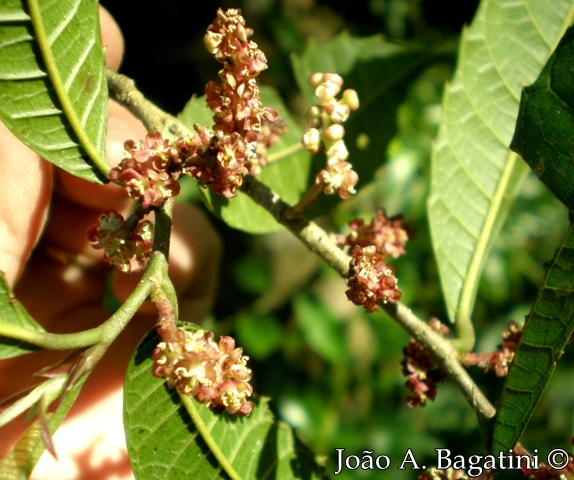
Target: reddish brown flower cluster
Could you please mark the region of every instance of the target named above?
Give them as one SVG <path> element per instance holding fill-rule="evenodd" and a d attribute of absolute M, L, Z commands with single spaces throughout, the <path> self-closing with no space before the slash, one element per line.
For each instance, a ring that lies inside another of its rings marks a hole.
<path fill-rule="evenodd" d="M 515 321 L 510 321 L 508 327 L 508 331 L 502 333 L 503 343 L 497 347 L 497 351 L 492 354 L 492 357 L 486 371 L 494 370 L 498 377 L 504 377 L 508 375 L 508 369 L 509 365 L 512 361 L 522 334 L 522 329 Z"/>
<path fill-rule="evenodd" d="M 154 376 L 166 378 L 169 388 L 177 387 L 182 394 L 193 397 L 199 402 L 205 404 L 212 410 L 219 413 L 225 410 L 229 413 L 248 416 L 255 405 L 246 399 L 251 396 L 253 389 L 249 383 L 253 373 L 245 366 L 249 357 L 243 356 L 242 348 L 235 348 L 235 341 L 230 337 L 223 335 L 218 343 L 214 342 L 212 333 L 199 330 L 193 333 L 167 326 L 159 326 L 158 331 L 163 340 L 157 346 L 152 355 Z"/>
<path fill-rule="evenodd" d="M 375 246 L 360 247 L 359 245 L 355 245 L 352 250 L 352 258 L 350 262 L 346 283 L 349 288 L 346 292 L 348 299 L 357 305 L 363 305 L 367 312 L 373 312 L 377 311 L 379 302 L 388 303 L 386 302 L 395 303 L 401 298 L 401 292 L 397 286 L 397 280 L 394 275 L 394 268 L 386 263 L 384 257 L 378 253 Z"/>
<path fill-rule="evenodd" d="M 191 137 L 178 139 L 172 146 L 157 132 L 149 133 L 145 141 L 137 143 L 130 140 L 125 145 L 127 155 L 118 166 L 110 170 L 109 178 L 123 186 L 132 198 L 141 198 L 144 207 L 161 205 L 166 199 L 179 193 L 178 177 L 187 173 L 214 192 L 229 198 L 234 197 L 246 174 L 258 174 L 265 161 L 260 150 L 257 154 L 257 142 L 262 139 L 270 145 L 274 140 L 272 132 L 261 139 L 262 124 L 276 121 L 278 112 L 262 105 L 256 78 L 267 66 L 265 55 L 254 42 L 249 40 L 253 30 L 245 27 L 245 22 L 239 9 L 230 9 L 225 12 L 219 8 L 216 19 L 208 29 L 203 41 L 207 48 L 223 66 L 219 73 L 220 83 L 210 81 L 205 88 L 207 106 L 214 112 L 213 132 L 206 128 L 194 125 L 196 134 Z M 276 137 L 281 132 L 280 128 L 274 132 Z"/>
<path fill-rule="evenodd" d="M 555 466 L 551 467 L 547 462 L 542 462 L 537 469 L 530 469 L 523 466 L 522 471 L 527 479 L 532 480 L 561 480 L 574 478 L 574 456 L 571 454 L 568 455 L 568 462 L 566 466 L 560 469 L 555 468 Z M 521 444 L 517 444 L 514 449 L 514 454 L 522 456 L 525 455 L 532 457 L 531 455 Z M 574 438 L 572 438 L 570 443 L 574 444 Z M 561 455 L 557 460 L 562 461 Z"/>
<path fill-rule="evenodd" d="M 367 226 L 363 219 L 358 218 L 353 220 L 349 223 L 352 232 L 346 236 L 341 235 L 337 237 L 337 242 L 340 247 L 349 246 L 349 253 L 356 244 L 362 247 L 372 245 L 376 246 L 378 253 L 387 257 L 396 258 L 406 253 L 405 248 L 406 242 L 414 237 L 414 229 L 403 225 L 402 215 L 387 218 L 386 214 L 384 210 L 379 210 L 376 215 Z"/>
<path fill-rule="evenodd" d="M 416 340 L 412 338 L 402 352 L 405 357 L 401 363 L 403 374 L 407 376 L 407 380 L 405 386 L 412 392 L 407 398 L 408 405 L 412 407 L 425 406 L 427 399 L 435 400 L 438 390 L 437 383 L 443 381 L 446 376 L 445 372 L 437 365 L 435 360 L 425 347 Z M 429 323 L 431 328 L 444 336 L 449 333 L 449 329 L 436 319 L 432 317 Z"/>
<path fill-rule="evenodd" d="M 181 189 L 177 180 L 181 172 L 179 164 L 179 151 L 169 144 L 168 140 L 163 140 L 160 132 L 149 132 L 144 140 L 137 143 L 132 140 L 126 141 L 124 145 L 127 156 L 114 168 L 108 174 L 109 179 L 123 185 L 129 195 L 135 199 L 141 198 L 143 207 L 160 206 L 166 199 L 178 194 Z"/>
<path fill-rule="evenodd" d="M 522 329 L 515 321 L 510 321 L 508 327 L 508 331 L 502 333 L 503 343 L 497 347 L 496 351 L 492 353 L 468 353 L 464 358 L 463 363 L 468 366 L 477 366 L 485 369 L 485 372 L 494 370 L 498 377 L 504 377 L 508 375 L 508 371 L 509 365 L 512 361 L 522 334 Z"/>
<path fill-rule="evenodd" d="M 208 29 L 204 39 L 205 46 L 224 67 L 219 71 L 220 83 L 210 81 L 205 88 L 207 105 L 214 113 L 214 127 L 215 134 L 214 147 L 217 152 L 217 167 L 211 188 L 225 196 L 234 196 L 236 188 L 240 186 L 244 175 L 257 166 L 256 143 L 263 121 L 274 122 L 277 118 L 277 111 L 262 105 L 256 79 L 260 72 L 267 68 L 266 58 L 255 42 L 248 40 L 253 32 L 251 28 L 245 28 L 245 22 L 239 9 L 229 9 L 225 12 L 219 8 L 216 19 Z"/>
<path fill-rule="evenodd" d="M 126 225 L 123 216 L 113 210 L 107 210 L 100 215 L 97 224 L 90 225 L 86 230 L 86 235 L 93 248 L 104 250 L 104 260 L 117 267 L 124 272 L 134 272 L 142 270 L 147 264 L 152 249 L 153 231 L 153 224 L 148 221 L 140 221 L 133 229 Z"/>
<path fill-rule="evenodd" d="M 312 88 L 317 99 L 317 104 L 311 107 L 306 114 L 308 127 L 301 142 L 307 150 L 313 153 L 324 151 L 327 156 L 327 166 L 317 174 L 316 184 L 322 186 L 325 194 L 333 194 L 337 192 L 341 198 L 346 199 L 355 193 L 354 187 L 358 180 L 358 175 L 352 169 L 352 165 L 346 161 L 348 154 L 343 138 L 345 133 L 342 123 L 348 118 L 350 111 L 358 108 L 359 102 L 356 91 L 350 89 L 344 90 L 342 99 L 335 98 L 339 93 L 343 83 L 343 79 L 335 73 L 313 73 L 309 79 L 309 83 Z"/>

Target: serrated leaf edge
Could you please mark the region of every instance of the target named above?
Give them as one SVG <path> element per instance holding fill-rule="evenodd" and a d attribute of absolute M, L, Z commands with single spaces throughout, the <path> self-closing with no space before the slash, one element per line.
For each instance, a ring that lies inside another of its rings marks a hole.
<path fill-rule="evenodd" d="M 544 290 L 553 288 L 547 285 L 555 267 L 563 268 L 558 262 L 565 248 L 573 248 L 567 245 L 571 236 L 574 235 L 574 223 L 571 223 L 563 241 L 558 248 L 550 266 L 546 267 L 546 273 L 530 312 L 526 319 L 521 338 L 514 356 L 513 362 L 510 366 L 509 373 L 504 384 L 503 391 L 498 403 L 500 405 L 496 414 L 494 428 L 492 434 L 492 443 L 494 451 L 501 451 L 505 448 L 497 448 L 501 445 L 508 449 L 514 447 L 514 443 L 519 441 L 520 437 L 527 427 L 536 407 L 539 403 L 545 390 L 550 382 L 560 356 L 554 358 L 551 368 L 545 372 L 542 387 L 536 403 L 530 406 L 529 410 L 525 411 L 521 409 L 522 417 L 516 425 L 511 425 L 500 419 L 500 414 L 501 410 L 507 410 L 506 406 L 503 402 L 506 392 L 520 390 L 516 388 L 508 386 L 508 382 L 513 374 L 513 367 L 519 357 L 522 345 L 532 345 L 524 343 L 525 334 L 532 324 L 529 320 L 535 313 L 535 308 L 539 302 L 544 302 L 543 296 Z M 507 426 L 516 427 L 519 434 L 515 435 L 515 439 L 505 445 L 498 438 L 503 434 L 502 430 Z M 570 335 L 565 336 L 564 342 L 561 346 L 560 351 L 562 351 L 574 329 L 574 317 L 569 326 Z M 554 350 L 555 346 L 546 345 L 538 348 L 538 350 Z M 533 395 L 534 390 L 526 390 L 524 390 Z"/>

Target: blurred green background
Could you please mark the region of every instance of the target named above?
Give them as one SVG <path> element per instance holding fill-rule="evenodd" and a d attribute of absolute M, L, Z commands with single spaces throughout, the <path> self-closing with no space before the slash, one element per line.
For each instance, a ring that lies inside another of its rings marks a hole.
<path fill-rule="evenodd" d="M 457 41 L 464 24 L 471 22 L 478 1 L 432 0 L 379 0 L 346 2 L 342 0 L 252 0 L 202 3 L 174 0 L 143 8 L 138 1 L 101 2 L 116 18 L 126 37 L 126 53 L 122 69 L 154 103 L 177 115 L 193 94 L 201 95 L 206 81 L 216 79 L 219 66 L 203 48 L 202 37 L 217 8 L 241 8 L 255 40 L 268 56 L 269 69 L 261 75 L 261 82 L 276 88 L 295 117 L 301 119 L 308 105 L 292 67 L 293 58 L 309 59 L 332 47 L 338 36 L 345 31 L 355 38 L 381 34 L 399 51 L 368 60 L 345 76 L 345 86 L 370 91 L 386 82 L 395 65 L 409 65 L 368 112 L 371 149 L 363 147 L 351 124 L 347 138 L 351 161 L 360 162 L 360 193 L 347 202 L 323 201 L 309 213 L 327 229 L 345 234 L 347 221 L 360 216 L 369 221 L 378 208 L 385 208 L 390 216 L 401 212 L 418 233 L 407 246 L 407 255 L 393 262 L 403 294 L 402 301 L 423 318 L 446 319 L 426 218 L 426 200 L 429 188 L 430 150 L 440 122 L 442 91 L 455 69 Z M 317 454 L 327 459 L 328 474 L 335 472 L 335 448 L 345 448 L 345 454 L 361 454 L 365 449 L 388 455 L 393 463 L 387 472 L 344 471 L 338 478 L 416 478 L 415 472 L 395 470 L 410 447 L 421 465 L 433 466 L 436 448 L 449 448 L 454 455 L 484 454 L 475 417 L 460 392 L 450 383 L 441 384 L 437 400 L 417 409 L 408 408 L 400 362 L 409 335 L 382 313 L 366 314 L 346 300 L 344 282 L 286 232 L 255 236 L 230 228 L 213 216 L 225 244 L 216 307 L 205 325 L 219 334 L 234 334 L 250 359 L 256 392 L 271 397 L 275 412 L 292 426 Z M 474 315 L 478 336 L 477 351 L 494 351 L 510 319 L 522 322 L 536 296 L 544 271 L 541 262 L 551 258 L 567 227 L 567 212 L 534 177 L 528 177 L 484 269 Z M 525 445 L 539 449 L 542 458 L 551 448 L 564 447 L 572 434 L 572 411 L 574 396 L 569 373 L 574 355 L 567 350 L 526 434 Z M 470 372 L 494 403 L 500 391 L 503 381 L 476 369 Z M 186 200 L 200 203 L 196 187 L 190 183 L 184 191 Z M 515 472 L 498 478 L 513 478 Z"/>

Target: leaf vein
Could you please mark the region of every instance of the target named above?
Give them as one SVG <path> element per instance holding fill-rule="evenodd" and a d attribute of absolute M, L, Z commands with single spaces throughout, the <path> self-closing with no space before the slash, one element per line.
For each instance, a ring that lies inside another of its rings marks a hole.
<path fill-rule="evenodd" d="M 72 6 L 61 19 L 61 20 L 57 25 L 50 33 L 47 37 L 49 43 L 51 46 L 55 42 L 70 23 L 74 18 L 79 8 L 80 1 L 76 1 Z"/>
<path fill-rule="evenodd" d="M 64 86 L 67 91 L 69 90 L 73 82 L 84 65 L 84 63 L 91 52 L 95 45 L 95 38 L 91 38 L 89 44 L 83 49 L 81 57 L 77 59 L 73 67 L 69 72 L 69 75 L 65 82 Z"/>

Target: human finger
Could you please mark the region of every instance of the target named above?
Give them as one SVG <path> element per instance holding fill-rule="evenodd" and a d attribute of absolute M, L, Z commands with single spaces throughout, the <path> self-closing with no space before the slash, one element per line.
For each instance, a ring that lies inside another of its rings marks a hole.
<path fill-rule="evenodd" d="M 0 122 L 0 169 L 5 180 L 0 191 L 0 264 L 0 270 L 4 272 L 9 285 L 13 286 L 22 273 L 25 264 L 41 233 L 46 217 L 51 194 L 52 186 L 51 166 L 42 160 L 31 150 L 22 143 Z"/>
<path fill-rule="evenodd" d="M 106 9 L 100 6 L 99 9 L 101 32 L 102 40 L 105 50 L 105 54 L 106 66 L 115 71 L 119 69 L 123 58 L 124 50 L 124 40 L 120 28 L 111 15 Z"/>
<path fill-rule="evenodd" d="M 10 178 L 11 182 L 5 182 L 0 192 L 0 254 L 0 269 L 5 275 L 10 286 L 14 286 L 23 271 L 24 266 L 42 231 L 46 218 L 52 190 L 52 167 L 16 138 L 4 125 L 0 122 L 0 164 L 4 178 Z M 100 18 L 103 42 L 106 47 L 106 63 L 110 68 L 118 69 L 123 55 L 124 44 L 120 29 L 107 11 L 100 7 Z"/>

